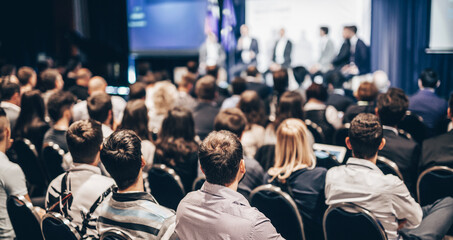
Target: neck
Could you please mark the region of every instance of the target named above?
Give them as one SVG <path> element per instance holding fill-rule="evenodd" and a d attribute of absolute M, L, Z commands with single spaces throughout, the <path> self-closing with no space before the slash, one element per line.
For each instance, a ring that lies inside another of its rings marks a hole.
<path fill-rule="evenodd" d="M 179 92 L 182 92 L 189 93 L 190 91 L 188 88 L 180 86 L 181 87 L 178 87 Z"/>
<path fill-rule="evenodd" d="M 311 98 L 311 100 L 310 98 L 308 102 L 313 103 L 323 104 L 324 102 L 321 101 L 317 99 L 313 98 Z"/>
<path fill-rule="evenodd" d="M 237 191 L 238 185 L 238 181 L 235 181 L 232 183 L 224 186 L 231 189 L 234 191 Z"/>
<path fill-rule="evenodd" d="M 63 117 L 54 124 L 54 129 L 59 130 L 67 130 L 69 126 L 69 120 Z"/>
<path fill-rule="evenodd" d="M 362 159 L 367 160 L 373 163 L 374 164 L 376 164 L 377 160 L 377 155 L 378 157 L 377 152 L 373 157 L 369 158 L 359 158 Z M 353 157 L 356 157 L 357 158 L 354 154 L 353 153 Z"/>
<path fill-rule="evenodd" d="M 212 100 L 210 100 L 198 98 L 199 103 L 200 102 L 211 103 L 214 101 Z"/>
<path fill-rule="evenodd" d="M 4 140 L 0 142 L 0 152 L 5 153 L 6 153 L 7 148 L 6 145 L 7 147 L 6 137 Z"/>
<path fill-rule="evenodd" d="M 119 193 L 136 192 L 144 192 L 144 187 L 143 182 L 142 171 L 140 171 L 140 172 L 135 183 L 127 188 L 126 189 L 118 190 Z"/>

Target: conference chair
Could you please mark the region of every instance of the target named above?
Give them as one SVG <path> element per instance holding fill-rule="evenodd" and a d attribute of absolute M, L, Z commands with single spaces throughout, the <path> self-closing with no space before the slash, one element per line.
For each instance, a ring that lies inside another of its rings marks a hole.
<path fill-rule="evenodd" d="M 351 203 L 339 203 L 330 206 L 324 214 L 323 225 L 325 240 L 361 240 L 365 239 L 370 240 L 388 240 L 384 228 L 379 223 L 373 214 L 367 210 Z"/>
<path fill-rule="evenodd" d="M 65 152 L 56 144 L 52 142 L 51 142 L 44 144 L 41 156 L 48 176 L 49 181 L 51 181 L 64 172 L 64 169 L 62 168 L 62 164 Z"/>
<path fill-rule="evenodd" d="M 428 130 L 427 126 L 423 123 L 423 118 L 410 111 L 407 111 L 404 118 L 403 119 L 398 125 L 398 129 L 401 129 L 410 134 L 411 138 L 413 138 L 416 142 L 421 143 L 427 138 L 428 134 Z"/>
<path fill-rule="evenodd" d="M 324 134 L 322 128 L 320 127 L 315 123 L 308 119 L 306 119 L 305 122 L 307 128 L 312 134 L 316 143 L 326 143 L 326 139 Z"/>
<path fill-rule="evenodd" d="M 419 204 L 422 206 L 428 205 L 433 203 L 437 200 L 449 196 L 453 197 L 453 169 L 445 166 L 434 166 L 423 171 L 419 176 L 417 182 L 417 196 Z"/>
<path fill-rule="evenodd" d="M 379 156 L 378 155 L 376 164 L 377 166 L 385 175 L 390 174 L 394 175 L 398 177 L 402 180 L 403 180 L 403 176 L 400 171 L 397 165 L 392 161 L 382 156 Z"/>
<path fill-rule="evenodd" d="M 173 169 L 170 168 L 163 164 L 154 164 L 152 168 L 148 172 L 148 185 L 151 191 L 151 193 L 160 205 L 176 210 L 179 203 L 185 195 L 184 188 L 180 178 Z"/>
<path fill-rule="evenodd" d="M 10 196 L 7 200 L 7 211 L 12 225 L 16 235 L 16 240 L 27 240 L 31 239 L 42 240 L 43 238 L 41 233 L 40 222 L 40 217 L 34 209 L 32 204 L 22 196 Z"/>
<path fill-rule="evenodd" d="M 302 219 L 295 202 L 288 193 L 282 191 L 279 187 L 269 184 L 255 188 L 250 195 L 250 202 L 251 206 L 255 207 L 267 217 L 271 220 L 272 224 L 283 237 L 288 240 L 305 240 L 304 227 Z"/>
<path fill-rule="evenodd" d="M 201 177 L 196 178 L 194 181 L 192 189 L 193 191 L 197 191 L 197 190 L 201 189 L 201 188 L 205 182 L 206 180 L 205 176 L 201 176 Z"/>
<path fill-rule="evenodd" d="M 80 240 L 81 238 L 79 233 L 69 220 L 63 217 L 60 213 L 54 212 L 48 212 L 43 218 L 41 225 L 42 229 L 43 237 L 44 235 L 45 240 L 59 240 L 63 239 L 68 240 Z"/>
<path fill-rule="evenodd" d="M 100 240 L 133 240 L 125 234 L 125 233 L 120 230 L 114 229 L 113 229 L 105 232 L 101 235 Z"/>

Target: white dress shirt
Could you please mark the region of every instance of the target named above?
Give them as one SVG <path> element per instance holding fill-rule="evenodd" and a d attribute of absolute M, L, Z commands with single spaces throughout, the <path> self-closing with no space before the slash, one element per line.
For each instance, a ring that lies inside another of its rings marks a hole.
<path fill-rule="evenodd" d="M 351 53 L 355 53 L 357 41 L 358 41 L 358 38 L 355 34 L 354 36 L 350 38 L 350 43 L 351 47 L 350 49 Z"/>
<path fill-rule="evenodd" d="M 327 205 L 331 205 L 344 202 L 353 203 L 371 211 L 384 228 L 389 240 L 398 238 L 398 220 L 408 220 L 404 227 L 409 229 L 417 227 L 421 222 L 423 215 L 421 207 L 411 196 L 405 184 L 397 177 L 390 174 L 384 175 L 380 169 L 372 162 L 364 159 L 350 158 L 346 165 L 332 168 L 327 172 L 326 179 L 325 195 Z"/>
<path fill-rule="evenodd" d="M 284 54 L 285 50 L 288 40 L 287 38 L 283 37 L 278 40 L 275 51 L 275 61 L 276 63 L 281 65 L 282 64 L 286 61 L 285 60 Z"/>
<path fill-rule="evenodd" d="M 242 50 L 241 55 L 241 56 L 243 63 L 247 64 L 251 62 L 250 51 L 251 44 L 252 40 L 250 37 L 246 36 L 245 37 L 241 37 L 241 49 L 239 50 Z"/>

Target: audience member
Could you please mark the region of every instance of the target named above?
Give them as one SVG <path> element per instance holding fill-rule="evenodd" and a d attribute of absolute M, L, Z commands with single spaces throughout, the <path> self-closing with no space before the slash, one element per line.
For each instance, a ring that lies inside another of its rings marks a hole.
<path fill-rule="evenodd" d="M 89 96 L 88 90 L 88 86 L 90 79 L 92 76 L 92 74 L 90 70 L 86 68 L 80 68 L 76 73 L 76 80 L 75 85 L 74 85 L 67 90 L 69 91 L 75 95 L 79 100 L 86 100 Z"/>
<path fill-rule="evenodd" d="M 111 97 L 105 93 L 99 92 L 95 93 L 87 99 L 87 107 L 90 118 L 91 119 L 98 121 L 102 124 L 102 129 L 103 137 L 106 138 L 113 133 L 113 127 L 114 129 L 113 123 L 114 123 L 112 110 L 112 106 Z"/>
<path fill-rule="evenodd" d="M 261 99 L 265 100 L 269 95 L 272 91 L 272 88 L 263 83 L 263 80 L 261 75 L 257 68 L 257 67 L 252 65 L 247 68 L 246 73 L 247 89 L 250 90 L 256 91 L 261 98 Z"/>
<path fill-rule="evenodd" d="M 240 194 L 236 192 L 239 182 L 246 172 L 241 143 L 236 135 L 227 131 L 220 131 L 209 134 L 199 148 L 199 155 L 201 167 L 206 176 L 206 181 L 200 190 L 188 194 L 180 203 L 177 210 L 176 223 L 176 232 L 180 240 L 199 239 L 213 239 L 222 236 L 227 236 L 232 239 L 240 239 L 246 236 L 249 239 L 282 239 L 270 222 L 271 221 L 255 208 L 250 207 L 249 202 Z"/>
<path fill-rule="evenodd" d="M 219 108 L 214 100 L 216 97 L 216 87 L 215 78 L 209 76 L 205 76 L 197 81 L 195 90 L 197 97 L 197 104 L 193 110 L 193 116 L 195 124 L 195 130 L 200 139 L 204 139 L 213 129 L 213 123 L 215 118 L 219 111 Z"/>
<path fill-rule="evenodd" d="M 196 81 L 195 75 L 190 73 L 183 76 L 180 83 L 178 85 L 178 97 L 177 102 L 174 106 L 184 107 L 190 110 L 191 110 L 195 107 L 197 103 L 196 101 L 190 94 Z"/>
<path fill-rule="evenodd" d="M 384 175 L 376 165 L 378 151 L 382 149 L 387 142 L 383 137 L 383 130 L 378 118 L 371 114 L 359 114 L 352 122 L 346 142 L 348 148 L 352 150 L 353 157 L 348 160 L 346 165 L 332 168 L 327 172 L 325 191 L 327 204 L 331 205 L 346 202 L 352 203 L 364 208 L 374 214 L 381 225 L 385 229 L 388 239 L 397 239 L 401 236 L 405 239 L 442 239 L 445 234 L 453 223 L 453 199 L 450 197 L 438 200 L 433 205 L 429 205 L 422 208 L 411 196 L 405 184 L 397 177 L 390 174 Z"/>
<path fill-rule="evenodd" d="M 173 108 L 177 102 L 178 96 L 178 92 L 175 86 L 171 82 L 167 81 L 156 82 L 154 89 L 153 99 L 153 108 L 149 108 L 149 123 L 148 127 L 152 132 L 157 134 L 160 130 L 164 119 L 169 110 Z"/>
<path fill-rule="evenodd" d="M 2 100 L 0 104 L 0 107 L 3 108 L 6 113 L 8 119 L 12 130 L 15 126 L 21 110 L 20 105 L 21 107 L 21 102 L 20 88 L 18 84 L 7 81 L 1 83 L 1 98 Z"/>
<path fill-rule="evenodd" d="M 280 99 L 281 96 L 287 91 L 289 82 L 288 73 L 286 69 L 283 69 L 273 72 L 273 79 L 274 83 L 273 87 L 273 91 L 272 95 L 268 97 L 265 104 L 266 104 L 266 112 L 268 113 L 270 121 L 274 121 L 276 119 L 277 111 L 277 107 L 279 103 Z"/>
<path fill-rule="evenodd" d="M 246 81 L 245 79 L 240 77 L 237 77 L 232 81 L 231 86 L 232 92 L 232 96 L 224 100 L 221 106 L 221 109 L 232 108 L 238 107 L 237 106 L 237 105 L 240 99 L 240 95 L 247 89 Z"/>
<path fill-rule="evenodd" d="M 351 122 L 354 117 L 361 113 L 375 113 L 376 99 L 379 93 L 374 83 L 366 82 L 362 82 L 359 87 L 355 95 L 358 101 L 356 105 L 349 106 L 344 115 L 344 122 L 347 123 Z"/>
<path fill-rule="evenodd" d="M 3 77 L 11 75 L 16 75 L 16 66 L 11 64 L 6 64 L 2 66 L 0 70 L 0 77 Z"/>
<path fill-rule="evenodd" d="M 17 77 L 19 81 L 20 86 L 20 93 L 22 94 L 25 92 L 30 91 L 34 89 L 37 83 L 37 77 L 36 73 L 32 68 L 28 67 L 20 67 L 17 73 Z"/>
<path fill-rule="evenodd" d="M 155 200 L 153 196 L 148 193 L 144 192 L 143 177 L 143 168 L 146 164 L 142 156 L 140 139 L 133 131 L 127 130 L 121 130 L 114 133 L 104 141 L 100 155 L 103 164 L 116 183 L 118 188 L 113 191 L 113 196 L 102 209 L 99 216 L 97 228 L 100 234 L 110 230 L 119 229 L 127 235 L 131 239 L 140 239 L 161 240 L 176 239 L 174 235 L 175 220 L 175 216 L 173 211 L 159 205 Z"/>
<path fill-rule="evenodd" d="M 309 131 L 301 119 L 289 118 L 282 122 L 277 131 L 277 143 L 275 147 L 275 163 L 273 167 L 269 169 L 265 178 L 268 182 L 281 187 L 284 191 L 289 193 L 296 202 L 304 224 L 305 235 L 307 239 L 323 239 L 322 222 L 323 216 L 326 209 L 324 192 L 325 178 L 327 170 L 324 168 L 316 167 L 316 158 L 311 145 Z"/>
<path fill-rule="evenodd" d="M 55 69 L 47 69 L 41 73 L 41 85 L 43 92 L 42 97 L 44 101 L 44 104 L 47 104 L 47 102 L 50 96 L 54 93 L 59 91 L 63 89 L 64 83 L 63 79 L 60 73 Z"/>
<path fill-rule="evenodd" d="M 145 100 L 146 98 L 146 84 L 142 82 L 137 82 L 129 86 L 129 101 L 139 99 Z"/>
<path fill-rule="evenodd" d="M 374 72 L 372 76 L 372 84 L 373 82 L 380 93 L 386 93 L 389 88 L 390 88 L 391 84 L 387 74 L 383 71 L 382 70 L 378 70 Z"/>
<path fill-rule="evenodd" d="M 101 171 L 98 165 L 100 161 L 99 157 L 99 153 L 103 139 L 102 133 L 101 124 L 92 120 L 81 120 L 72 124 L 69 128 L 66 136 L 67 144 L 73 160 L 74 166 L 70 168 L 67 172 L 60 175 L 51 182 L 48 188 L 46 196 L 46 209 L 62 213 L 67 218 L 72 219 L 72 223 L 76 225 L 79 229 L 86 228 L 87 235 L 92 236 L 96 236 L 95 223 L 96 219 L 100 214 L 101 207 L 97 207 L 95 211 L 90 214 L 91 216 L 86 216 L 87 212 L 98 202 L 98 198 L 102 196 L 102 199 L 108 195 L 114 185 L 113 179 L 101 175 Z M 69 192 L 71 195 L 65 204 L 62 199 L 68 196 Z M 86 222 L 86 217 L 89 217 L 91 221 Z"/>
<path fill-rule="evenodd" d="M 333 106 L 338 110 L 336 111 L 345 112 L 348 107 L 354 104 L 353 98 L 353 94 L 351 90 L 345 89 L 343 88 L 344 78 L 339 71 L 330 71 L 325 74 L 324 78 L 328 85 L 328 90 L 329 92 L 328 97 L 325 103 L 327 105 Z"/>

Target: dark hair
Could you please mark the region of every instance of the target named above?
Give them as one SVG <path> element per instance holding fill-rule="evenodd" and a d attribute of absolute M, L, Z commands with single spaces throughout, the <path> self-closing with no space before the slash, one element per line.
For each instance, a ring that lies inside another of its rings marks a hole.
<path fill-rule="evenodd" d="M 16 70 L 16 66 L 11 64 L 7 64 L 3 66 L 2 66 L 0 70 L 0 73 L 1 77 L 5 76 L 12 75 L 14 74 Z"/>
<path fill-rule="evenodd" d="M 145 76 L 151 71 L 150 68 L 150 64 L 147 62 L 141 62 L 137 63 L 137 68 L 136 66 L 137 71 L 137 75 L 140 76 Z"/>
<path fill-rule="evenodd" d="M 89 119 L 91 120 L 80 120 L 73 123 L 69 128 L 66 134 L 66 141 L 70 152 L 75 163 L 83 163 L 90 164 L 94 162 L 99 151 L 103 140 L 102 128 L 100 123 L 96 121 Z"/>
<path fill-rule="evenodd" d="M 129 86 L 130 91 L 129 92 L 129 101 L 132 100 L 137 99 L 141 99 L 146 97 L 146 84 L 142 82 L 137 82 Z"/>
<path fill-rule="evenodd" d="M 286 92 L 282 95 L 278 104 L 276 118 L 274 122 L 275 131 L 276 130 L 277 130 L 281 123 L 285 120 L 289 118 L 296 118 L 302 120 L 303 120 L 303 99 L 301 95 L 297 92 L 295 91 L 289 91 L 287 92 Z"/>
<path fill-rule="evenodd" d="M 422 71 L 419 77 L 422 83 L 422 86 L 426 88 L 435 88 L 439 79 L 436 72 L 430 68 L 427 68 Z"/>
<path fill-rule="evenodd" d="M 390 126 L 394 126 L 398 124 L 404 117 L 409 105 L 409 101 L 403 90 L 396 88 L 390 88 L 385 94 L 381 94 L 378 98 L 377 105 L 378 112 L 381 124 Z"/>
<path fill-rule="evenodd" d="M 3 81 L 1 85 L 1 99 L 6 101 L 11 99 L 16 93 L 20 93 L 20 86 L 16 83 L 9 81 Z"/>
<path fill-rule="evenodd" d="M 345 80 L 343 76 L 339 71 L 332 70 L 330 71 L 329 71 L 324 74 L 324 78 L 328 84 L 332 84 L 333 88 L 336 89 L 343 88 L 343 84 Z"/>
<path fill-rule="evenodd" d="M 240 77 L 235 77 L 237 78 L 234 78 L 231 84 L 232 88 L 232 91 L 234 95 L 239 95 L 243 93 L 247 88 L 246 80 L 244 78 Z"/>
<path fill-rule="evenodd" d="M 196 94 L 200 99 L 207 100 L 212 100 L 215 98 L 216 86 L 215 78 L 211 76 L 205 76 L 197 81 L 195 89 Z"/>
<path fill-rule="evenodd" d="M 357 31 L 357 27 L 354 25 L 350 25 L 352 26 L 345 26 L 344 28 L 349 30 L 355 33 L 356 35 Z"/>
<path fill-rule="evenodd" d="M 119 189 L 123 190 L 129 187 L 135 183 L 142 167 L 142 161 L 141 142 L 138 136 L 132 130 L 121 130 L 113 133 L 104 141 L 100 154 L 101 160 L 108 172 L 115 181 Z"/>
<path fill-rule="evenodd" d="M 259 72 L 256 66 L 252 65 L 248 67 L 247 66 L 246 72 L 247 76 L 258 77 L 256 76 L 260 73 Z"/>
<path fill-rule="evenodd" d="M 307 69 L 306 68 L 302 66 L 298 66 L 298 67 L 293 68 L 293 74 L 295 78 L 295 79 L 299 85 L 304 82 L 305 78 L 308 73 Z"/>
<path fill-rule="evenodd" d="M 207 66 L 206 69 L 206 74 L 207 76 L 211 76 L 215 78 L 216 79 L 217 79 L 219 70 L 219 67 L 216 65 L 212 66 Z"/>
<path fill-rule="evenodd" d="M 181 82 L 177 85 L 184 87 L 188 87 L 191 83 L 192 85 L 196 82 L 196 78 L 194 74 L 190 73 L 183 75 L 181 79 Z"/>
<path fill-rule="evenodd" d="M 24 66 L 26 67 L 22 67 L 18 70 L 17 77 L 19 81 L 20 85 L 24 86 L 25 85 L 29 83 L 29 79 L 35 74 L 36 74 L 34 70 L 32 68 L 28 67 Z"/>
<path fill-rule="evenodd" d="M 149 119 L 148 114 L 148 110 L 145 104 L 144 100 L 137 99 L 128 102 L 124 111 L 122 121 L 118 129 L 132 130 L 143 140 L 150 140 L 148 126 Z"/>
<path fill-rule="evenodd" d="M 76 102 L 76 98 L 72 93 L 68 92 L 58 91 L 60 92 L 53 93 L 49 98 L 47 104 L 47 110 L 49 115 L 51 119 L 55 122 L 61 119 L 65 110 L 70 109 L 71 106 Z"/>
<path fill-rule="evenodd" d="M 24 137 L 28 133 L 29 129 L 35 127 L 45 125 L 45 109 L 44 102 L 42 98 L 39 90 L 34 90 L 23 93 L 21 99 L 21 110 L 19 115 L 12 135 L 16 138 Z"/>
<path fill-rule="evenodd" d="M 307 100 L 313 98 L 318 100 L 324 102 L 327 100 L 328 96 L 327 88 L 323 85 L 322 84 L 312 83 L 312 84 L 306 91 Z"/>
<path fill-rule="evenodd" d="M 377 152 L 382 140 L 383 136 L 383 130 L 378 118 L 374 115 L 369 113 L 361 113 L 354 118 L 351 122 L 348 134 L 352 148 L 353 155 L 358 158 L 368 159 L 374 156 Z"/>
<path fill-rule="evenodd" d="M 240 109 L 236 108 L 229 108 L 223 110 L 218 113 L 214 121 L 214 129 L 215 131 L 226 130 L 231 132 L 235 134 L 240 138 L 247 124 L 247 120 L 244 114 Z"/>
<path fill-rule="evenodd" d="M 8 127 L 10 125 L 8 119 L 6 115 L 6 113 L 3 108 L 0 107 L 0 141 L 3 141 L 5 139 L 6 135 L 5 136 L 5 131 Z"/>
<path fill-rule="evenodd" d="M 206 176 L 206 181 L 212 184 L 225 185 L 232 183 L 236 178 L 239 168 L 239 164 L 243 157 L 243 149 L 238 137 L 234 134 L 228 131 L 213 131 L 206 137 L 200 146 L 199 151 L 199 156 L 200 164 Z"/>
<path fill-rule="evenodd" d="M 249 125 L 253 124 L 264 125 L 266 120 L 265 116 L 264 103 L 257 93 L 256 91 L 251 90 L 247 90 L 242 93 L 238 104 L 238 108 L 245 114 L 247 121 Z"/>
<path fill-rule="evenodd" d="M 189 73 L 191 73 L 196 74 L 198 71 L 198 63 L 195 61 L 188 61 L 187 64 L 187 68 Z"/>
<path fill-rule="evenodd" d="M 325 34 L 327 35 L 329 31 L 329 28 L 324 26 L 322 26 L 321 28 L 320 26 L 320 31 L 321 29 L 324 33 Z"/>
<path fill-rule="evenodd" d="M 90 118 L 91 118 L 100 122 L 103 123 L 107 120 L 109 113 L 109 111 L 113 109 L 112 108 L 111 98 L 108 94 L 99 92 L 94 94 L 87 99 L 87 105 L 88 111 Z"/>
<path fill-rule="evenodd" d="M 287 88 L 289 83 L 288 84 L 289 79 L 288 78 L 288 74 L 286 69 L 283 69 L 273 72 L 273 76 L 274 86 L 273 85 L 274 90 L 280 94 L 281 94 L 286 91 Z"/>
<path fill-rule="evenodd" d="M 47 69 L 41 73 L 41 85 L 45 91 L 53 89 L 56 87 L 56 81 L 59 75 L 61 74 L 55 69 Z"/>
<path fill-rule="evenodd" d="M 378 96 L 379 92 L 375 84 L 374 83 L 365 81 L 360 84 L 358 89 L 357 92 L 357 96 L 358 100 L 363 101 L 372 101 L 376 100 L 377 96 Z"/>
<path fill-rule="evenodd" d="M 452 115 L 453 115 L 453 111 L 452 113 L 453 109 L 453 92 L 450 96 L 449 101 L 449 106 L 451 114 Z"/>

